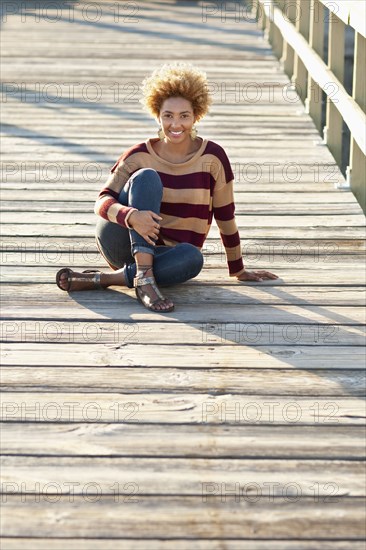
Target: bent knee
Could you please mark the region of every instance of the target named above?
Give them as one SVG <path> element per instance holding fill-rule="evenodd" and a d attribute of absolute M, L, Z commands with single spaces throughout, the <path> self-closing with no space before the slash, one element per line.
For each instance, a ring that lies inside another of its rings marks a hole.
<path fill-rule="evenodd" d="M 144 183 L 150 183 L 158 185 L 162 187 L 162 184 L 161 179 L 157 171 L 151 168 L 142 168 L 138 170 L 132 175 L 132 176 L 133 181 L 144 181 Z"/>
<path fill-rule="evenodd" d="M 182 253 L 186 255 L 192 271 L 192 278 L 198 275 L 202 269 L 204 262 L 203 254 L 197 247 L 189 243 L 182 243 L 177 245 L 181 250 Z"/>

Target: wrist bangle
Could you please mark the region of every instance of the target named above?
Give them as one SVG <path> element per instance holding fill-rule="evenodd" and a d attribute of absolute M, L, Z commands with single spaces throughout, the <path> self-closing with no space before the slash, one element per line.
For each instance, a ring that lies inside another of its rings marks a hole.
<path fill-rule="evenodd" d="M 127 214 L 125 218 L 125 224 L 128 229 L 133 229 L 133 228 L 128 222 L 129 217 L 130 217 L 133 212 L 138 211 L 136 208 L 134 208 L 130 210 Z"/>

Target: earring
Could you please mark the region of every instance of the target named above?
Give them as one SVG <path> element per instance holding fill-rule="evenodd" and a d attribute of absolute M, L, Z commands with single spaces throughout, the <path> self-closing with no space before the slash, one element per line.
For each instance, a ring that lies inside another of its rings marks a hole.
<path fill-rule="evenodd" d="M 196 139 L 197 135 L 197 130 L 195 126 L 193 126 L 190 132 L 190 136 L 193 142 Z"/>
<path fill-rule="evenodd" d="M 165 135 L 161 127 L 158 130 L 158 136 L 161 142 L 162 140 L 163 142 Z"/>

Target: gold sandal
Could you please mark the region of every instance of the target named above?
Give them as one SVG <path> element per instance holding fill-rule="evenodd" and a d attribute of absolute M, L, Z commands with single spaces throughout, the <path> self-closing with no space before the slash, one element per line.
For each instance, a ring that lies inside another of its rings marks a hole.
<path fill-rule="evenodd" d="M 160 291 L 156 284 L 155 278 L 152 276 L 149 277 L 135 277 L 134 280 L 133 285 L 135 289 L 136 296 L 139 301 L 143 306 L 152 311 L 162 313 L 166 313 L 170 312 L 174 310 L 174 305 L 168 308 L 164 309 L 157 309 L 153 307 L 160 302 L 166 300 Z M 150 285 L 155 293 L 158 297 L 153 301 L 149 295 L 138 287 L 144 286 L 145 285 Z M 145 273 L 148 271 L 146 269 Z"/>

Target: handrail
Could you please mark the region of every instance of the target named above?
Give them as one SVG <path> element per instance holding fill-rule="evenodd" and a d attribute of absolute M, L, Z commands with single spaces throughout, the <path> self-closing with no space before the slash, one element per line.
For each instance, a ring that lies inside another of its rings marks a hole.
<path fill-rule="evenodd" d="M 366 211 L 366 121 L 365 72 L 364 67 L 366 51 L 366 29 L 365 4 L 363 0 L 252 0 L 254 13 L 259 24 L 272 46 L 275 54 L 281 62 L 284 70 L 291 80 L 306 108 L 339 166 L 345 170 L 346 183 L 337 186 L 344 188 L 351 188 L 362 208 Z M 348 94 L 344 86 L 345 46 L 346 24 L 355 30 L 352 96 Z M 328 58 L 325 64 L 324 31 L 328 24 Z M 350 140 L 350 153 L 347 166 L 346 157 L 347 151 L 344 147 L 346 139 Z M 349 129 L 350 139 L 343 132 L 343 121 Z M 326 105 L 322 104 L 322 92 L 326 94 Z M 326 123 L 323 129 L 324 109 Z"/>
<path fill-rule="evenodd" d="M 350 95 L 346 91 L 343 85 L 335 76 L 320 57 L 313 50 L 305 39 L 297 31 L 293 24 L 286 20 L 283 16 L 282 12 L 273 4 L 273 0 L 260 0 L 263 6 L 266 15 L 276 26 L 286 38 L 287 42 L 301 59 L 308 72 L 335 105 L 343 117 L 361 151 L 366 155 L 366 115 Z M 335 85 L 335 88 L 327 86 L 330 82 Z"/>
<path fill-rule="evenodd" d="M 362 0 L 319 0 L 326 8 L 337 16 L 341 21 L 350 26 L 364 37 L 366 36 L 366 3 Z"/>

